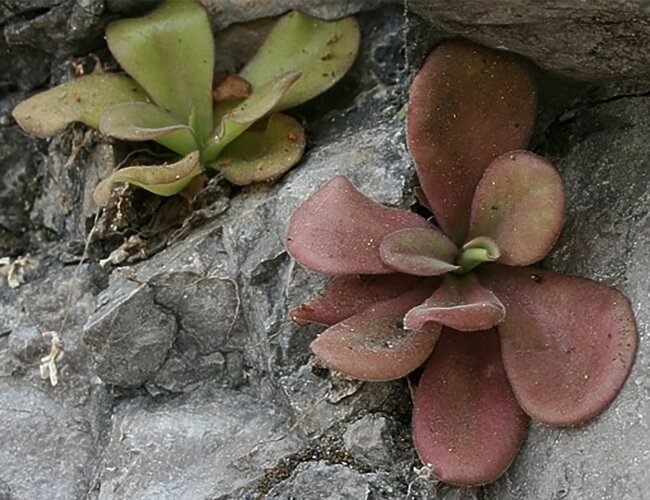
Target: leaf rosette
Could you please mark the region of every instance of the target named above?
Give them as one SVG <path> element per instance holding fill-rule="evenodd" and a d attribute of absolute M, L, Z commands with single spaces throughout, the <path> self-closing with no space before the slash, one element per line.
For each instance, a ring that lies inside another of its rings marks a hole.
<path fill-rule="evenodd" d="M 126 141 L 155 141 L 184 158 L 169 165 L 138 165 L 128 167 L 128 172 L 117 171 L 99 186 L 94 197 L 99 204 L 106 203 L 112 182 L 127 182 L 164 196 L 178 193 L 207 168 L 217 169 L 231 182 L 241 185 L 276 179 L 300 161 L 305 147 L 304 131 L 300 123 L 281 112 L 301 104 L 328 89 L 342 78 L 356 58 L 360 39 L 358 26 L 353 18 L 325 22 L 297 12 L 291 12 L 279 19 L 254 57 L 237 75 L 229 75 L 224 82 L 214 85 L 215 44 L 206 11 L 199 2 L 168 0 L 142 17 L 115 21 L 107 27 L 106 38 L 110 51 L 128 76 L 112 74 L 93 74 L 81 77 L 27 99 L 14 108 L 13 115 L 21 127 L 39 137 L 51 137 L 76 120 L 100 130 L 104 135 Z M 190 162 L 198 168 L 186 168 Z"/>
<path fill-rule="evenodd" d="M 531 135 L 536 112 L 536 91 L 526 65 L 515 56 L 462 41 L 445 41 L 433 50 L 412 83 L 408 105 L 407 140 L 421 186 L 419 197 L 438 225 L 410 211 L 385 208 L 363 195 L 344 177 L 335 177 L 302 203 L 290 218 L 285 247 L 300 264 L 311 270 L 335 277 L 316 299 L 291 311 L 298 324 L 315 322 L 329 327 L 312 342 L 312 350 L 329 366 L 361 380 L 378 381 L 404 377 L 420 366 L 425 367 L 414 395 L 413 436 L 419 456 L 443 482 L 462 485 L 478 485 L 496 480 L 516 457 L 531 417 L 550 425 L 571 426 L 583 423 L 605 410 L 619 392 L 632 367 L 639 339 L 629 301 L 617 290 L 587 279 L 564 276 L 532 266 L 549 252 L 562 229 L 565 199 L 561 177 L 550 162 L 524 149 Z"/>

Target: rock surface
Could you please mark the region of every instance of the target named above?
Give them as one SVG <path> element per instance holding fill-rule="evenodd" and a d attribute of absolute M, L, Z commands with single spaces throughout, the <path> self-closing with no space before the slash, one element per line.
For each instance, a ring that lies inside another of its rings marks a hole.
<path fill-rule="evenodd" d="M 29 249 L 40 264 L 27 283 L 13 290 L 0 283 L 0 412 L 4 431 L 0 437 L 0 499 L 45 498 L 160 498 L 460 499 L 518 500 L 591 498 L 638 500 L 648 492 L 650 371 L 648 356 L 650 227 L 650 183 L 647 136 L 650 125 L 650 96 L 624 93 L 624 84 L 603 89 L 574 85 L 571 95 L 543 102 L 542 117 L 534 145 L 560 167 L 569 195 L 566 228 L 546 267 L 593 278 L 622 289 L 633 303 L 642 338 L 638 360 L 627 385 L 608 411 L 582 429 L 558 430 L 534 424 L 516 461 L 504 477 L 486 488 L 460 489 L 438 483 L 417 460 L 410 438 L 410 399 L 407 382 L 365 384 L 333 375 L 313 361 L 308 346 L 321 327 L 300 328 L 289 321 L 285 311 L 317 293 L 325 279 L 303 270 L 283 251 L 282 238 L 291 211 L 309 194 L 336 174 L 345 174 L 367 195 L 390 206 L 410 207 L 414 177 L 399 112 L 405 100 L 410 72 L 404 66 L 405 19 L 402 6 L 379 0 L 335 2 L 320 1 L 244 2 L 206 0 L 219 26 L 261 15 L 275 15 L 295 5 L 331 17 L 382 6 L 360 16 L 364 45 L 359 62 L 336 88 L 294 112 L 308 124 L 309 147 L 302 163 L 276 183 L 237 190 L 219 203 L 205 223 L 143 262 L 105 269 L 97 265 L 103 247 L 94 247 L 86 265 L 77 266 L 92 207 L 82 203 L 95 178 L 114 161 L 115 149 L 77 126 L 46 145 L 19 132 L 7 113 L 24 94 L 48 80 L 56 83 L 70 70 L 63 61 L 75 43 L 90 51 L 97 30 L 114 12 L 130 12 L 139 3 L 128 0 L 38 1 L 28 10 L 21 1 L 0 5 L 0 27 L 14 36 L 51 22 L 50 31 L 60 26 L 57 12 L 86 8 L 86 23 L 74 38 L 52 37 L 47 48 L 32 42 L 19 50 L 10 37 L 0 39 L 0 69 L 9 53 L 27 67 L 44 60 L 47 70 L 21 71 L 7 77 L 0 71 L 0 248 L 17 254 Z M 66 347 L 56 388 L 38 378 L 38 363 L 49 347 L 41 333 L 52 330 L 60 332 Z M 505 34 L 517 28 L 505 18 L 480 16 L 469 7 L 444 14 L 480 31 L 501 19 Z M 569 58 L 544 60 L 552 71 L 570 73 Z M 522 37 L 539 24 L 537 6 L 520 28 Z M 564 47 L 578 61 L 589 44 L 579 41 Z M 597 78 L 610 59 L 587 66 L 590 78 Z M 526 50 L 546 51 L 544 38 L 528 40 Z M 511 2 L 494 2 L 494 16 L 503 14 Z M 459 34 L 458 25 L 440 22 L 435 25 Z"/>
<path fill-rule="evenodd" d="M 440 31 L 467 38 L 483 44 L 519 53 L 529 57 L 542 67 L 568 77 L 583 80 L 599 80 L 619 78 L 641 78 L 650 81 L 650 69 L 647 63 L 650 57 L 650 8 L 645 0 L 613 0 L 605 2 L 576 2 L 569 0 L 549 0 L 542 2 L 531 0 L 506 0 L 495 2 L 488 0 L 471 0 L 462 2 L 462 9 L 456 3 L 443 0 L 406 0 L 407 7 L 425 18 Z"/>

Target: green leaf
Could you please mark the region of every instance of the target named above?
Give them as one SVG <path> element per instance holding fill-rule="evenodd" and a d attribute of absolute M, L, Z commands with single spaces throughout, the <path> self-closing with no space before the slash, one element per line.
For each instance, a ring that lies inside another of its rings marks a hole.
<path fill-rule="evenodd" d="M 186 125 L 180 124 L 174 116 L 152 103 L 140 102 L 134 102 L 115 105 L 108 109 L 101 119 L 99 128 L 103 134 L 120 139 L 130 141 L 139 141 L 154 140 L 175 152 L 184 155 L 198 149 L 191 128 Z"/>
<path fill-rule="evenodd" d="M 237 185 L 246 185 L 254 182 L 267 181 L 275 178 L 286 172 L 300 160 L 304 151 L 305 143 L 304 131 L 299 123 L 295 119 L 279 113 L 270 116 L 265 131 L 249 130 L 245 132 L 235 140 L 225 149 L 214 167 L 218 168 L 227 180 Z"/>
<path fill-rule="evenodd" d="M 295 72 L 282 75 L 269 82 L 260 88 L 256 89 L 249 97 L 229 111 L 225 111 L 223 105 L 217 107 L 216 116 L 223 115 L 212 139 L 202 154 L 203 161 L 207 163 L 214 161 L 225 147 L 259 119 L 271 112 L 282 98 L 300 77 L 300 73 Z"/>
<path fill-rule="evenodd" d="M 203 173 L 199 159 L 199 153 L 196 151 L 191 153 L 178 162 L 170 165 L 135 166 L 122 169 L 117 171 L 99 183 L 94 192 L 94 198 L 97 204 L 103 206 L 109 201 L 113 183 L 118 182 L 130 183 L 162 196 L 171 196 L 181 191 L 190 183 L 193 178 Z"/>
<path fill-rule="evenodd" d="M 78 78 L 36 95 L 18 104 L 13 111 L 13 116 L 22 128 L 35 136 L 43 138 L 52 136 L 64 129 L 68 124 L 78 121 L 83 123 L 92 128 L 98 128 L 101 117 L 108 108 L 119 103 L 139 101 L 145 101 L 147 96 L 138 84 L 128 77 L 112 74 L 94 74 Z"/>
<path fill-rule="evenodd" d="M 144 17 L 117 21 L 109 25 L 106 31 L 106 38 L 111 51 L 122 67 L 142 85 L 157 104 L 168 110 L 182 123 L 186 123 L 194 108 L 197 115 L 197 137 L 206 138 L 212 129 L 212 89 L 214 58 L 214 42 L 206 12 L 199 2 L 191 1 L 167 1 Z"/>
<path fill-rule="evenodd" d="M 463 272 L 467 272 L 473 269 L 479 265 L 488 262 L 493 262 L 499 259 L 501 255 L 500 250 L 495 241 L 488 237 L 479 236 L 466 243 L 461 249 L 461 251 L 457 258 L 456 263 L 461 267 Z"/>
<path fill-rule="evenodd" d="M 303 75 L 276 107 L 276 111 L 296 106 L 318 95 L 339 81 L 352 65 L 358 52 L 360 37 L 359 29 L 355 19 L 350 17 L 335 21 L 323 21 L 295 11 L 282 17 L 271 31 L 262 46 L 254 57 L 239 74 L 253 85 L 253 91 L 280 75 L 296 71 Z"/>

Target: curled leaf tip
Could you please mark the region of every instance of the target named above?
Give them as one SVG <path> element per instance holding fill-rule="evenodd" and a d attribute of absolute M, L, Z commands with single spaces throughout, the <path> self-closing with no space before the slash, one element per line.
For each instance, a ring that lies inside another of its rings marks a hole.
<path fill-rule="evenodd" d="M 424 299 L 431 290 L 425 283 L 395 298 L 377 303 L 359 313 L 336 324 L 325 331 L 311 344 L 312 351 L 331 367 L 358 379 L 370 381 L 385 381 L 400 378 L 414 370 L 424 362 L 433 349 L 440 331 L 440 325 L 430 324 L 417 332 L 403 329 L 402 320 L 404 313 Z"/>
<path fill-rule="evenodd" d="M 171 196 L 178 193 L 190 184 L 192 179 L 203 172 L 199 159 L 199 154 L 196 150 L 174 164 L 165 165 L 153 165 L 128 167 L 118 170 L 109 177 L 99 183 L 94 192 L 94 198 L 96 203 L 101 206 L 105 206 L 110 199 L 113 183 L 123 182 L 135 185 L 161 196 Z"/>
<path fill-rule="evenodd" d="M 418 330 L 427 322 L 436 322 L 460 331 L 477 331 L 490 329 L 505 319 L 506 312 L 505 307 L 491 291 L 482 287 L 473 273 L 458 276 L 451 274 L 445 276 L 439 288 L 426 301 L 409 311 L 404 318 L 404 323 L 406 328 Z"/>

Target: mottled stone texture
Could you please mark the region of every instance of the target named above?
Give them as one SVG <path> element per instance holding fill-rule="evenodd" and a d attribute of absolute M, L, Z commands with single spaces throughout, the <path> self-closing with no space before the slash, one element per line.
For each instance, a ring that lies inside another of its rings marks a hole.
<path fill-rule="evenodd" d="M 404 208 L 413 204 L 414 172 L 404 144 L 404 127 L 399 111 L 406 100 L 409 73 L 404 64 L 406 22 L 402 6 L 379 0 L 345 2 L 318 0 L 259 1 L 205 0 L 218 27 L 238 20 L 277 14 L 296 5 L 331 18 L 358 9 L 382 8 L 360 14 L 364 50 L 349 76 L 323 96 L 293 112 L 306 123 L 310 146 L 302 163 L 275 184 L 240 189 L 213 204 L 210 220 L 144 261 L 129 267 L 100 268 L 101 246 L 79 267 L 75 264 L 94 208 L 84 201 L 97 178 L 113 166 L 114 147 L 77 126 L 48 143 L 28 137 L 11 121 L 10 110 L 25 94 L 68 76 L 72 54 L 102 48 L 97 28 L 114 15 L 145 9 L 150 3 L 130 0 L 0 2 L 0 256 L 30 250 L 38 265 L 27 283 L 14 290 L 0 283 L 0 498 L 139 499 L 217 498 L 222 499 L 487 499 L 492 500 L 585 499 L 640 500 L 650 489 L 647 421 L 650 396 L 648 333 L 650 237 L 650 171 L 647 134 L 650 127 L 650 97 L 642 92 L 630 93 L 620 78 L 605 88 L 559 82 L 544 76 L 541 117 L 533 147 L 559 165 L 568 191 L 568 215 L 563 235 L 544 265 L 557 271 L 595 278 L 624 291 L 632 301 L 642 336 L 640 354 L 626 387 L 607 412 L 581 429 L 559 430 L 534 424 L 519 456 L 505 476 L 490 486 L 464 490 L 437 483 L 418 462 L 410 438 L 410 397 L 407 382 L 364 384 L 333 375 L 313 361 L 308 345 L 322 327 L 297 327 L 287 318 L 287 310 L 317 293 L 325 279 L 299 267 L 283 250 L 282 237 L 293 208 L 337 173 L 347 175 L 357 187 L 377 201 Z M 480 10 L 481 2 L 417 2 L 431 5 L 435 27 L 416 26 L 438 38 L 460 33 L 527 54 L 552 71 L 587 78 L 643 76 L 650 66 L 643 47 L 636 51 L 625 48 L 639 42 L 647 10 L 636 2 L 574 3 L 559 11 L 560 2 L 538 2 L 520 13 L 520 3 L 502 0 Z M 66 347 L 56 388 L 38 378 L 38 361 L 49 347 L 41 332 L 59 330 Z M 588 37 L 607 28 L 620 34 L 593 53 Z M 571 44 L 557 34 L 557 27 L 581 18 Z M 83 27 L 69 37 L 63 29 L 74 19 L 85 19 Z M 409 37 L 410 48 L 423 54 L 429 47 Z M 629 14 L 638 20 L 627 24 L 618 21 Z"/>
<path fill-rule="evenodd" d="M 462 2 L 451 2 L 447 0 L 405 0 L 409 9 L 428 20 L 435 28 L 448 34 L 468 38 L 483 44 L 519 53 L 529 57 L 542 67 L 568 77 L 584 80 L 594 80 L 618 78 L 637 78 L 650 79 L 650 5 L 644 0 L 620 0 L 585 2 L 578 2 L 570 0 L 502 0 L 498 1 L 482 0 L 466 0 Z"/>

